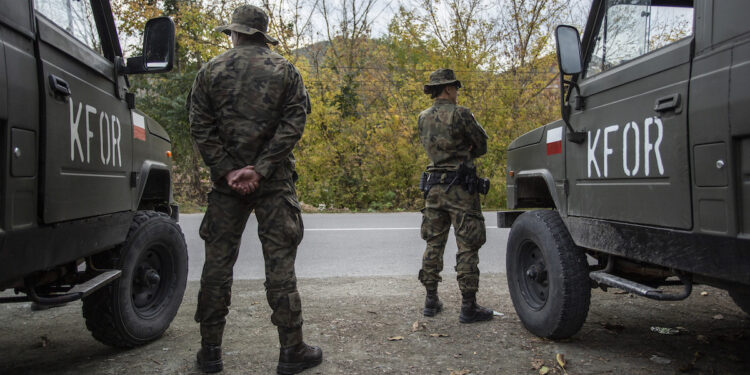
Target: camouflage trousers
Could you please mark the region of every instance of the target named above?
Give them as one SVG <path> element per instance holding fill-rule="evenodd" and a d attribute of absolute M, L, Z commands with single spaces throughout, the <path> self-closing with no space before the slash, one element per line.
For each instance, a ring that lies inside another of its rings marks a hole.
<path fill-rule="evenodd" d="M 479 282 L 478 251 L 486 240 L 486 231 L 479 198 L 477 193 L 470 194 L 460 186 L 452 186 L 447 193 L 443 184 L 432 187 L 426 197 L 421 228 L 421 236 L 426 242 L 426 249 L 423 256 L 422 267 L 419 273 L 419 279 L 427 289 L 435 289 L 441 280 L 440 273 L 443 268 L 443 256 L 451 225 L 453 225 L 458 249 L 455 269 L 459 286 L 462 293 L 477 291 Z"/>
<path fill-rule="evenodd" d="M 278 327 L 280 344 L 284 347 L 296 345 L 302 341 L 301 327 L 303 322 L 300 297 L 296 286 L 295 263 L 297 248 L 302 239 L 304 229 L 293 180 L 262 181 L 258 190 L 250 195 L 243 196 L 231 191 L 226 187 L 212 190 L 208 197 L 208 207 L 200 228 L 200 235 L 205 241 L 205 261 L 203 269 L 195 319 L 200 325 L 201 338 L 208 343 L 220 346 L 231 300 L 231 290 L 233 279 L 233 268 L 238 256 L 242 233 L 251 212 L 255 211 L 265 264 L 265 285 L 267 300 L 272 310 L 271 322 Z"/>

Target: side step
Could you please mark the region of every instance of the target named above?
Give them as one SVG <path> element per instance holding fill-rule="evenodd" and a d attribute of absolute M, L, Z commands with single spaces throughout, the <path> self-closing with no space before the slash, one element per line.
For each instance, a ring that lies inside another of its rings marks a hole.
<path fill-rule="evenodd" d="M 631 293 L 655 300 L 664 301 L 676 301 L 685 299 L 692 293 L 692 283 L 688 278 L 678 275 L 684 287 L 682 292 L 675 294 L 667 293 L 663 290 L 645 285 L 602 271 L 594 271 L 589 274 L 590 278 L 600 284 L 621 289 Z"/>
<path fill-rule="evenodd" d="M 63 294 L 51 296 L 38 296 L 33 288 L 30 288 L 28 292 L 28 296 L 30 300 L 39 304 L 44 305 L 50 304 L 53 305 L 70 302 L 81 299 L 90 295 L 104 286 L 120 277 L 122 272 L 121 270 L 108 270 L 85 282 L 74 286 L 71 290 Z"/>

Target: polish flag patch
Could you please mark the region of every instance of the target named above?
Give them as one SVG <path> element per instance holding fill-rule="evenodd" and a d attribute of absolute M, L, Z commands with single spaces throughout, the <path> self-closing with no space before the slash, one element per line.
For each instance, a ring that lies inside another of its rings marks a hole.
<path fill-rule="evenodd" d="M 547 142 L 547 155 L 551 155 L 558 154 L 562 153 L 562 133 L 563 127 L 558 127 L 547 130 L 547 134 L 546 138 Z"/>
<path fill-rule="evenodd" d="M 134 139 L 145 141 L 146 139 L 145 117 L 135 112 L 130 112 L 132 113 L 133 135 Z"/>

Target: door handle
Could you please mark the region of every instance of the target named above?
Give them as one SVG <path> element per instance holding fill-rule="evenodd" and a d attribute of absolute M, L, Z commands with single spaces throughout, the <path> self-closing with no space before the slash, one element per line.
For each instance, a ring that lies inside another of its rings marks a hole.
<path fill-rule="evenodd" d="M 659 113 L 664 112 L 675 109 L 679 106 L 681 101 L 681 97 L 679 93 L 660 98 L 656 99 L 654 110 Z"/>
<path fill-rule="evenodd" d="M 70 87 L 68 83 L 63 79 L 52 74 L 49 74 L 49 83 L 52 90 L 55 94 L 60 96 L 67 97 L 71 95 Z"/>

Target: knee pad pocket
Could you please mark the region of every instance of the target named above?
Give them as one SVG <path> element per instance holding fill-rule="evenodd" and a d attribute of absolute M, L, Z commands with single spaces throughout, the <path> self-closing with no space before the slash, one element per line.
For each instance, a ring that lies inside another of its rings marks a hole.
<path fill-rule="evenodd" d="M 468 211 L 461 214 L 459 225 L 455 232 L 457 239 L 472 247 L 479 248 L 486 242 L 486 229 L 483 215 L 479 212 Z"/>

